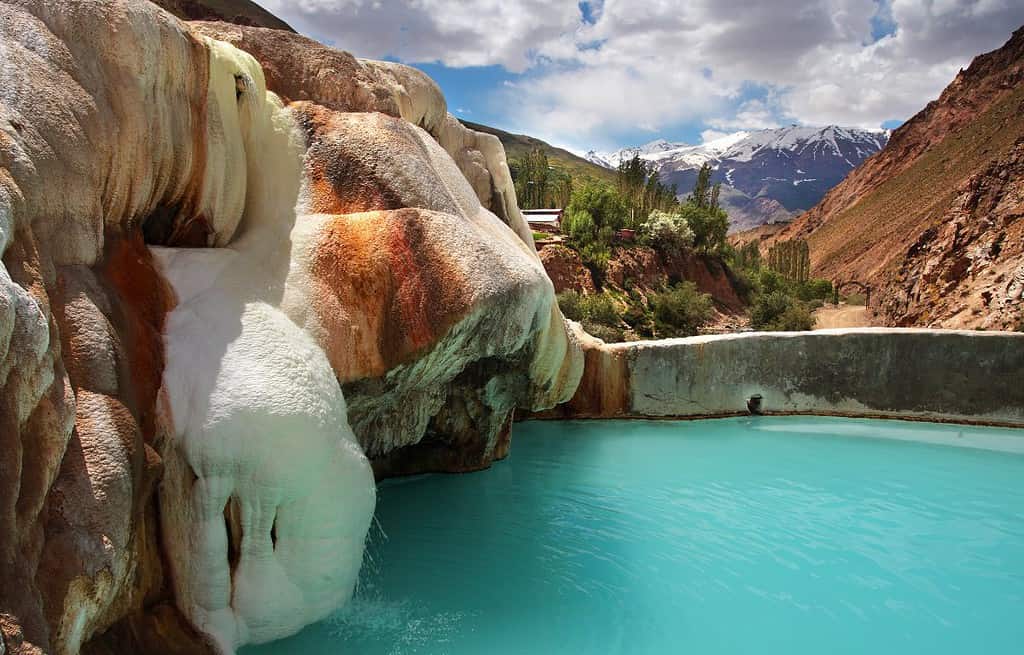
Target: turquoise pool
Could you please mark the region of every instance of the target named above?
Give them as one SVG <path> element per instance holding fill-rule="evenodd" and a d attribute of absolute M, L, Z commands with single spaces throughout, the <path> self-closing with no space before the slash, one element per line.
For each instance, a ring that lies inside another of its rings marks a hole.
<path fill-rule="evenodd" d="M 1024 431 L 887 421 L 791 417 L 680 422 L 532 422 L 516 425 L 512 455 L 488 471 L 469 475 L 419 477 L 382 484 L 368 556 L 355 601 L 337 616 L 284 641 L 243 650 L 247 655 L 508 654 L 585 654 L 748 653 L 790 655 L 833 653 L 909 654 L 1024 653 Z"/>

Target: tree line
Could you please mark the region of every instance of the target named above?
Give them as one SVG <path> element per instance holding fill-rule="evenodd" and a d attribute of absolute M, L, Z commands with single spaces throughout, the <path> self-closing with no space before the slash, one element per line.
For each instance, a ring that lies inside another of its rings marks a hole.
<path fill-rule="evenodd" d="M 706 163 L 699 172 L 696 183 L 690 194 L 681 201 L 676 186 L 665 184 L 655 166 L 636 155 L 621 162 L 615 172 L 614 182 L 609 184 L 587 178 L 577 183 L 570 175 L 552 166 L 544 152 L 538 149 L 510 162 L 520 208 L 563 208 L 562 231 L 598 280 L 603 276 L 618 231 L 626 229 L 635 231 L 637 240 L 661 250 L 692 248 L 703 254 L 725 254 L 728 218 L 719 205 L 719 185 L 710 183 L 712 169 Z"/>

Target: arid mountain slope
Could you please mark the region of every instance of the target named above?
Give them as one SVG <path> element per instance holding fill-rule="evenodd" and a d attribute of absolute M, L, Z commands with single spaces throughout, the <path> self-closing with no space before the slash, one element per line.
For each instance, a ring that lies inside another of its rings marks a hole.
<path fill-rule="evenodd" d="M 860 166 L 818 204 L 770 241 L 799 237 L 810 240 L 814 274 L 835 279 L 859 279 L 877 288 L 875 308 L 887 324 L 953 327 L 1015 328 L 1021 321 L 1021 289 L 1024 278 L 1024 220 L 1024 184 L 1022 174 L 1024 150 L 1024 29 L 1020 28 L 1002 48 L 978 57 L 938 97 L 893 134 L 886 148 Z"/>
<path fill-rule="evenodd" d="M 150 0 L 181 19 L 196 20 L 221 21 L 244 25 L 290 31 L 294 31 L 287 23 L 250 0 Z"/>

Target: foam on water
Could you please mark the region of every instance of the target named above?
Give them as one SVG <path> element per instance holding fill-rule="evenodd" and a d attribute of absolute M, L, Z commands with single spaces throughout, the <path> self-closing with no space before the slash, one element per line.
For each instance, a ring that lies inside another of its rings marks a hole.
<path fill-rule="evenodd" d="M 550 422 L 518 424 L 511 458 L 480 474 L 424 477 L 381 485 L 377 516 L 382 530 L 374 531 L 356 600 L 341 613 L 286 640 L 245 650 L 248 654 L 406 653 L 867 653 L 1017 653 L 1024 639 L 1024 458 L 1018 454 L 1024 431 L 901 422 L 793 417 L 684 422 Z"/>

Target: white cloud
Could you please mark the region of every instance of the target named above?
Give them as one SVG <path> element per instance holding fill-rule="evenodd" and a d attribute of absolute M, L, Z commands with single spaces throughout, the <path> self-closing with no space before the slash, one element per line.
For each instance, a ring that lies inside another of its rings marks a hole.
<path fill-rule="evenodd" d="M 701 134 L 702 144 L 717 140 L 729 136 L 729 133 L 712 129 L 702 130 Z"/>
<path fill-rule="evenodd" d="M 773 107 L 763 100 L 753 99 L 741 103 L 733 117 L 725 118 L 711 118 L 706 121 L 708 125 L 718 130 L 753 130 L 773 128 L 781 126 L 777 117 L 780 111 L 778 107 Z"/>
<path fill-rule="evenodd" d="M 478 0 L 471 2 L 443 0 L 260 0 L 264 7 L 291 24 L 293 28 L 318 40 L 369 58 L 397 57 L 408 62 L 440 62 L 451 67 L 500 65 L 513 72 L 521 72 L 536 62 L 532 52 L 537 47 L 557 39 L 564 32 L 574 30 L 580 21 L 581 13 L 575 2 L 550 3 L 543 0 Z"/>
<path fill-rule="evenodd" d="M 930 101 L 973 56 L 1000 46 L 1024 20 L 1024 3 L 1019 0 L 776 0 L 753 3 L 748 0 L 604 0 L 593 24 L 584 23 L 576 0 L 484 0 L 477 2 L 446 0 L 412 0 L 403 3 L 385 0 L 268 0 L 267 6 L 299 30 L 365 57 L 395 56 L 409 62 L 439 61 L 453 67 L 496 64 L 527 75 L 510 87 L 497 90 L 511 126 L 567 144 L 606 143 L 616 135 L 643 129 L 654 133 L 682 123 L 700 123 L 715 131 L 778 126 L 779 122 L 830 123 L 875 127 L 887 119 L 906 119 Z M 873 43 L 872 18 L 896 32 Z M 768 91 L 753 98 L 750 88 Z"/>
<path fill-rule="evenodd" d="M 728 90 L 699 74 L 680 69 L 674 75 L 666 75 L 642 65 L 626 66 L 611 61 L 576 69 L 549 73 L 515 84 L 508 95 L 507 106 L 514 107 L 515 117 L 519 123 L 532 126 L 540 137 L 559 136 L 563 141 L 596 133 L 617 130 L 621 126 L 655 133 L 667 124 L 682 120 L 696 120 L 724 109 L 728 99 Z M 655 81 L 660 87 L 659 93 L 651 86 Z"/>

